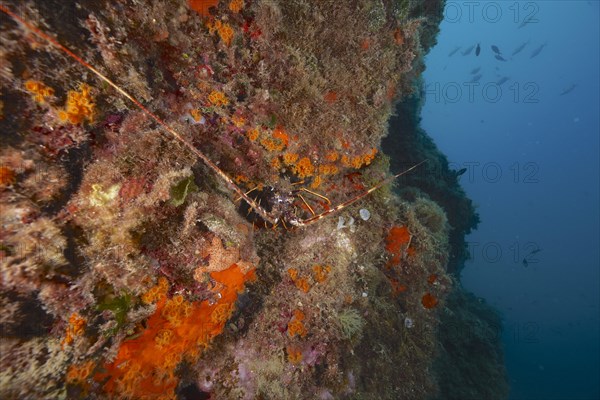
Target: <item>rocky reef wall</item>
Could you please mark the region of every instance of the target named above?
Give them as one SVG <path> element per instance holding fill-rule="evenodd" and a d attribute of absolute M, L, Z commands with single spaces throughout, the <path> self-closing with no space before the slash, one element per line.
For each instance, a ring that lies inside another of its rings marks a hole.
<path fill-rule="evenodd" d="M 374 398 L 423 399 L 442 394 L 434 367 L 447 296 L 456 288 L 456 239 L 465 235 L 449 204 L 415 175 L 419 167 L 403 176 L 401 195 L 389 183 L 366 195 L 366 191 L 388 177 L 400 154 L 388 157 L 381 150 L 392 109 L 415 90 L 424 51 L 434 43 L 444 3 L 436 1 L 249 1 L 118 1 L 108 2 L 3 2 L 1 23 L 0 201 L 2 206 L 0 291 L 1 314 L 0 394 L 3 398 L 292 399 Z M 401 163 L 440 158 L 405 139 Z"/>

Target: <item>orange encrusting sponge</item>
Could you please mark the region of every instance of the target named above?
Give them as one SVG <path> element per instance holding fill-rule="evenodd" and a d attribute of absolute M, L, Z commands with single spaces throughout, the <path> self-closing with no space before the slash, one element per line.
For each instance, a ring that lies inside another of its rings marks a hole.
<path fill-rule="evenodd" d="M 210 15 L 209 10 L 210 7 L 215 7 L 219 4 L 219 0 L 188 0 L 188 3 L 189 7 L 203 16 L 208 16 Z"/>
<path fill-rule="evenodd" d="M 114 394 L 118 397 L 129 398 L 176 399 L 175 392 L 179 379 L 175 374 L 176 366 L 184 359 L 193 359 L 199 355 L 201 350 L 207 346 L 212 338 L 221 333 L 227 320 L 233 311 L 238 292 L 243 290 L 245 282 L 255 278 L 254 269 L 244 274 L 237 265 L 233 264 L 226 270 L 211 273 L 211 277 L 224 285 L 220 299 L 212 304 L 207 301 L 197 302 L 189 302 L 179 295 L 168 298 L 166 294 L 167 284 L 164 278 L 142 298 L 144 302 L 156 302 L 156 311 L 147 321 L 146 327 L 137 338 L 124 341 L 121 346 L 114 362 L 105 366 L 107 372 L 96 376 L 96 380 L 104 380 L 108 376 L 104 387 L 106 391 Z"/>
<path fill-rule="evenodd" d="M 408 251 L 407 247 L 409 246 L 411 237 L 410 233 L 407 227 L 403 226 L 393 226 L 390 230 L 386 239 L 386 250 L 391 253 L 392 257 L 388 262 L 388 267 L 394 265 L 398 265 L 400 262 L 404 251 Z"/>

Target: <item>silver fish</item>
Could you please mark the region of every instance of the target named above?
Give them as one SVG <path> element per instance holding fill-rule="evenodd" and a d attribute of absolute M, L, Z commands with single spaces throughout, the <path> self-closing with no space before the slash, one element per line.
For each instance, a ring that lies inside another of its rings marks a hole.
<path fill-rule="evenodd" d="M 481 79 L 482 75 L 483 74 L 478 74 L 474 76 L 469 82 L 469 83 L 473 83 L 477 82 Z"/>
<path fill-rule="evenodd" d="M 475 47 L 475 45 L 473 45 L 471 46 L 461 53 L 464 56 L 468 55 L 472 52 Z"/>
<path fill-rule="evenodd" d="M 514 56 L 522 51 L 526 46 L 529 42 L 529 40 L 523 43 L 519 46 L 512 52 L 512 56 Z"/>
<path fill-rule="evenodd" d="M 510 78 L 506 76 L 501 77 L 496 83 L 499 86 L 503 84 L 509 80 Z"/>
<path fill-rule="evenodd" d="M 448 55 L 448 57 L 452 57 L 461 47 L 462 46 L 458 46 L 454 48 Z"/>
<path fill-rule="evenodd" d="M 573 84 L 568 87 L 562 90 L 561 93 L 558 94 L 561 96 L 562 96 L 567 94 L 574 90 L 577 86 L 577 84 Z"/>
<path fill-rule="evenodd" d="M 548 43 L 544 43 L 537 48 L 531 53 L 530 58 L 533 58 L 540 54 L 540 53 L 547 44 Z"/>

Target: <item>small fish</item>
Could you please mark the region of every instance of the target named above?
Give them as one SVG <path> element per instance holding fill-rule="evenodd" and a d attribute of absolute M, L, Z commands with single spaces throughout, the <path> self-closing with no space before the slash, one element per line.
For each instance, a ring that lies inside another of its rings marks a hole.
<path fill-rule="evenodd" d="M 461 169 L 455 172 L 456 177 L 459 177 L 465 173 L 466 173 L 467 169 L 468 168 L 461 168 Z"/>
<path fill-rule="evenodd" d="M 481 69 L 481 67 L 477 67 L 475 68 L 472 70 L 471 70 L 470 74 L 473 75 L 478 73 Z"/>
<path fill-rule="evenodd" d="M 475 45 L 473 45 L 471 46 L 464 51 L 460 53 L 464 56 L 469 55 L 473 50 L 475 47 Z"/>
<path fill-rule="evenodd" d="M 507 60 L 505 59 L 501 56 L 502 55 L 497 54 L 496 53 L 495 57 L 497 60 L 505 62 Z"/>
<path fill-rule="evenodd" d="M 572 85 L 564 89 L 563 90 L 559 95 L 561 96 L 565 95 L 569 93 L 575 89 L 577 85 L 576 84 L 572 84 Z"/>
<path fill-rule="evenodd" d="M 461 47 L 462 46 L 458 46 L 454 48 L 448 55 L 448 57 L 452 57 Z"/>
<path fill-rule="evenodd" d="M 527 268 L 529 264 L 526 258 L 523 258 L 522 263 L 523 267 Z"/>
<path fill-rule="evenodd" d="M 500 86 L 501 85 L 508 81 L 510 78 L 506 76 L 504 76 L 500 78 L 496 83 L 496 84 Z"/>
<path fill-rule="evenodd" d="M 512 56 L 514 56 L 522 51 L 526 46 L 529 42 L 529 40 L 520 45 L 512 52 Z"/>
<path fill-rule="evenodd" d="M 478 82 L 481 79 L 482 75 L 483 74 L 478 74 L 474 76 L 469 82 L 470 83 Z"/>
<path fill-rule="evenodd" d="M 537 48 L 531 53 L 530 58 L 533 58 L 540 54 L 540 53 L 547 44 L 548 43 L 544 43 Z"/>
<path fill-rule="evenodd" d="M 479 42 L 476 47 L 475 54 L 476 56 L 480 56 L 479 55 L 481 51 L 481 48 Z"/>
<path fill-rule="evenodd" d="M 501 55 L 501 53 L 499 49 L 496 45 L 491 45 L 491 50 L 492 48 L 493 52 L 499 55 Z"/>

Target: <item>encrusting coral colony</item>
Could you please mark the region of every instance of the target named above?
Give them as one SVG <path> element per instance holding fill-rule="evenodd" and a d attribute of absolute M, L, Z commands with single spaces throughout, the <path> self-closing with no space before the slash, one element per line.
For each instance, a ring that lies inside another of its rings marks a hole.
<path fill-rule="evenodd" d="M 2 1 L 0 32 L 0 205 L 0 397 L 4 399 L 345 399 L 446 399 L 452 385 L 438 366 L 454 356 L 440 347 L 441 315 L 455 315 L 445 300 L 461 288 L 449 265 L 462 264 L 463 240 L 454 253 L 449 238 L 453 233 L 461 240 L 475 224 L 454 222 L 477 220 L 472 206 L 454 179 L 440 186 L 430 165 L 448 167 L 442 155 L 415 142 L 388 155 L 380 150 L 383 136 L 415 137 L 414 131 L 388 132 L 389 115 L 409 97 L 418 98 L 423 55 L 434 43 L 443 9 L 443 0 L 167 0 L 55 1 Z M 230 188 L 235 183 L 268 212 L 275 206 L 267 193 L 294 193 L 293 210 L 300 220 L 310 218 L 363 193 L 390 175 L 389 166 L 399 154 L 422 155 L 431 161 L 411 172 L 424 184 L 407 185 L 405 178 L 305 227 L 268 224 Z M 26 26 L 24 20 L 49 35 L 137 99 L 232 179 L 227 182 L 152 118 L 83 65 Z M 437 198 L 443 190 L 452 191 L 459 213 Z"/>

